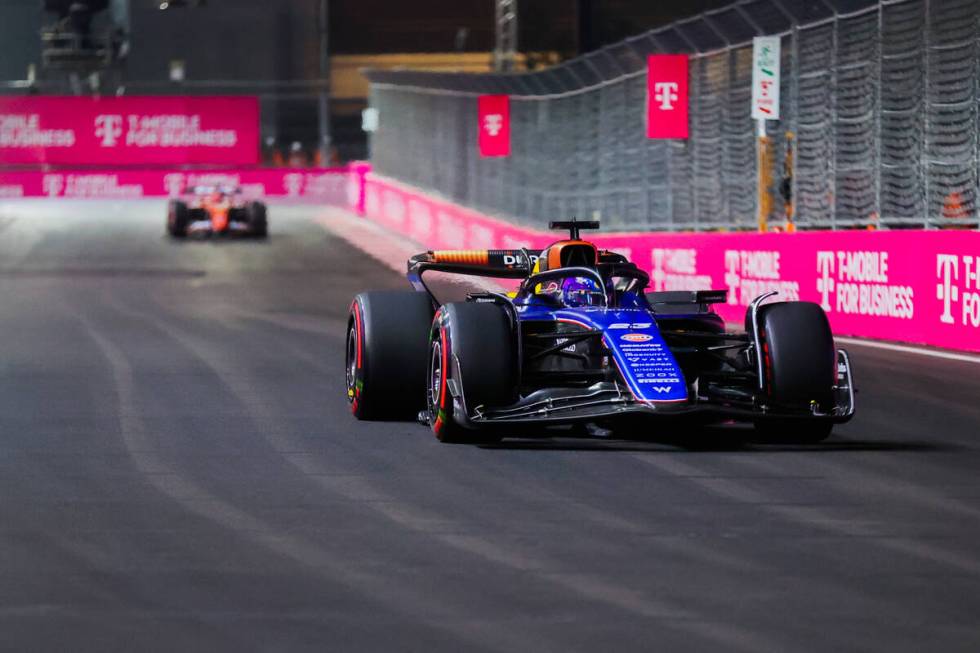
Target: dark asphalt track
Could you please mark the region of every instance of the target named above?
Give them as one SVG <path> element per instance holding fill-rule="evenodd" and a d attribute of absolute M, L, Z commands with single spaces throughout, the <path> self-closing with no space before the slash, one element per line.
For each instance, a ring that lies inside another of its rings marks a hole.
<path fill-rule="evenodd" d="M 162 203 L 0 204 L 0 649 L 17 651 L 980 651 L 980 365 L 851 347 L 859 388 L 859 415 L 823 446 L 726 445 L 718 440 L 679 447 L 675 432 L 651 442 L 558 440 L 509 442 L 498 448 L 440 445 L 422 426 L 355 423 L 347 409 L 343 378 L 343 336 L 348 302 L 357 289 L 400 286 L 403 281 L 313 224 L 310 209 L 271 210 L 271 241 L 175 244 L 164 239 Z"/>

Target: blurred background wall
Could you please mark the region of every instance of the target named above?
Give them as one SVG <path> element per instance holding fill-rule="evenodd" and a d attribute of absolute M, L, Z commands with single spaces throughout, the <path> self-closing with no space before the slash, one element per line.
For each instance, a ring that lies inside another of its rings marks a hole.
<path fill-rule="evenodd" d="M 126 50 L 122 59 L 93 76 L 44 66 L 39 31 L 57 18 L 53 13 L 42 11 L 43 0 L 0 0 L 0 93 L 115 94 L 257 94 L 262 101 L 263 137 L 267 149 L 286 151 L 292 143 L 300 143 L 306 156 L 316 151 L 320 124 L 321 44 L 329 53 L 329 118 L 331 143 L 342 160 L 367 156 L 365 136 L 361 129 L 361 111 L 367 104 L 368 84 L 359 71 L 364 68 L 411 68 L 444 71 L 484 72 L 490 70 L 494 37 L 494 0 L 417 0 L 413 2 L 375 0 L 109 0 L 107 9 L 94 14 L 93 33 L 118 28 L 125 32 Z M 718 0 L 520 0 L 518 69 L 545 67 L 664 22 L 725 3 Z M 326 8 L 327 38 L 322 45 L 318 21 Z M 183 81 L 171 81 L 173 66 L 183 69 Z"/>

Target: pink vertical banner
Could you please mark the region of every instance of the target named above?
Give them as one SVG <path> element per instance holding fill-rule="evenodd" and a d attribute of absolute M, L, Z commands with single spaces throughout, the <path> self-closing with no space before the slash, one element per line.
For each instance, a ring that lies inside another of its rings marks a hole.
<path fill-rule="evenodd" d="M 482 95 L 478 99 L 479 144 L 480 156 L 485 157 L 505 157 L 510 156 L 510 103 L 508 95 Z"/>
<path fill-rule="evenodd" d="M 648 60 L 647 91 L 647 137 L 653 139 L 685 139 L 689 137 L 688 108 L 688 55 L 649 55 Z"/>

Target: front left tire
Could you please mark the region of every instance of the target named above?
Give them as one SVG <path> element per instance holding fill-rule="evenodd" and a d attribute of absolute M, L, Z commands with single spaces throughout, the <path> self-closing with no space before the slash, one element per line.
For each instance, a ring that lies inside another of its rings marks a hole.
<path fill-rule="evenodd" d="M 834 408 L 834 388 L 837 376 L 836 349 L 828 318 L 820 306 L 810 302 L 779 302 L 761 306 L 758 314 L 760 333 L 763 342 L 766 398 L 775 408 L 794 409 L 804 413 L 813 405 L 826 414 Z M 767 441 L 789 442 L 810 444 L 822 441 L 830 435 L 834 425 L 828 420 L 802 417 L 797 419 L 763 420 L 756 421 L 756 430 Z"/>
<path fill-rule="evenodd" d="M 465 416 L 457 414 L 457 399 L 465 400 L 466 409 L 502 407 L 513 403 L 517 396 L 518 373 L 516 344 L 512 326 L 507 314 L 501 307 L 491 303 L 459 302 L 442 305 L 433 323 L 429 336 L 428 373 L 428 408 L 429 422 L 435 436 L 442 442 L 463 443 L 482 443 L 495 439 L 488 431 L 467 428 L 460 423 Z M 454 396 L 449 385 L 454 386 L 461 397 Z"/>
<path fill-rule="evenodd" d="M 357 419 L 373 420 L 415 419 L 425 406 L 428 347 L 427 337 L 434 311 L 429 295 L 413 291 L 373 291 L 358 294 L 351 304 L 346 335 L 345 360 L 347 393 L 352 412 Z"/>

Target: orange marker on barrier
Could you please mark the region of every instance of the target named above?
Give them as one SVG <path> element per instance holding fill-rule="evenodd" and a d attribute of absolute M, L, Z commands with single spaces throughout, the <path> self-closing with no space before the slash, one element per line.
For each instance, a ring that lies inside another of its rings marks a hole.
<path fill-rule="evenodd" d="M 963 203 L 963 197 L 959 192 L 953 191 L 945 196 L 942 213 L 943 218 L 955 220 L 969 218 L 969 213 Z"/>

